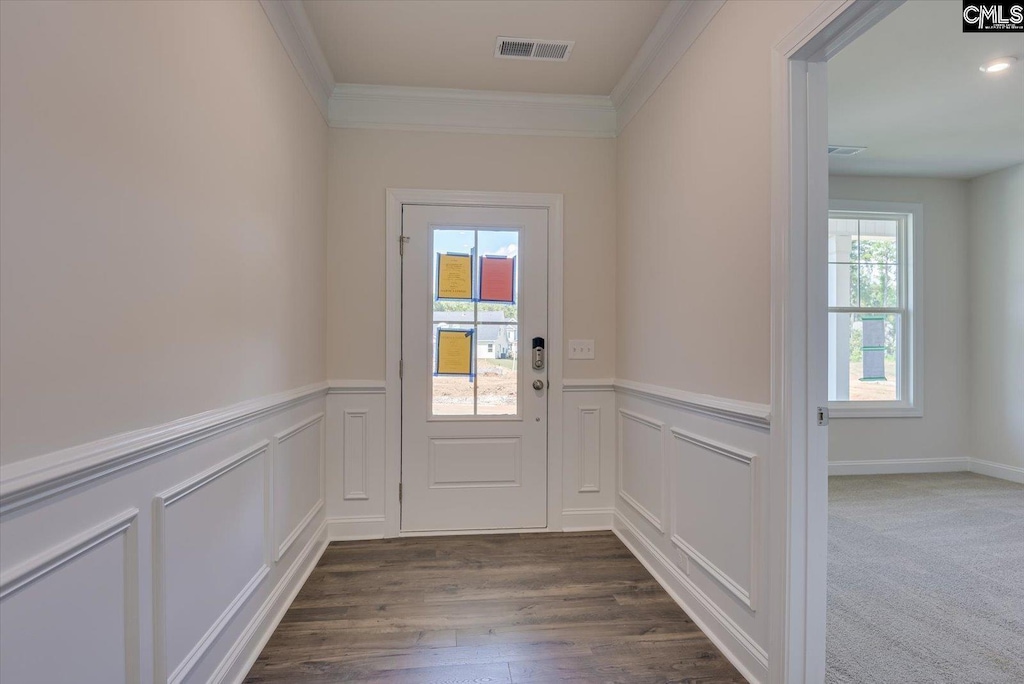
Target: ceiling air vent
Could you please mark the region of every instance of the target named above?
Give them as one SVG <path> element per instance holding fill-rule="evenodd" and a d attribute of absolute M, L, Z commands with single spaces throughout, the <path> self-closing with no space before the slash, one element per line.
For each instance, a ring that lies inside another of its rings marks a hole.
<path fill-rule="evenodd" d="M 563 41 L 502 37 L 498 37 L 494 54 L 495 58 L 538 60 L 545 61 L 568 61 L 575 41 Z"/>
<path fill-rule="evenodd" d="M 845 156 L 843 157 L 853 156 L 867 149 L 866 147 L 829 145 L 828 148 L 828 155 L 833 156 Z"/>

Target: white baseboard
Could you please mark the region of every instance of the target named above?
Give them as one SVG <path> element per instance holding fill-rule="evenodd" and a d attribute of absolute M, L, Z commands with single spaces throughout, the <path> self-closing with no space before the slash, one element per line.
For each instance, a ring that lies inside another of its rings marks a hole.
<path fill-rule="evenodd" d="M 210 678 L 210 682 L 231 682 L 241 684 L 250 669 L 324 553 L 328 544 L 325 521 L 317 528 L 288 572 L 270 595 L 250 622 Z"/>
<path fill-rule="evenodd" d="M 613 531 L 637 559 L 641 562 L 664 589 L 747 680 L 753 684 L 757 684 L 768 679 L 768 653 L 747 634 L 680 570 L 626 518 L 616 510 L 614 517 Z"/>
<path fill-rule="evenodd" d="M 579 508 L 577 509 L 565 509 L 562 513 L 562 531 L 567 532 L 600 531 L 612 530 L 614 514 L 614 508 Z"/>
<path fill-rule="evenodd" d="M 352 516 L 327 518 L 327 537 L 329 541 L 353 541 L 360 540 L 381 539 L 385 537 L 386 516 Z"/>
<path fill-rule="evenodd" d="M 1024 484 L 1024 467 L 1010 466 L 985 460 L 972 458 L 970 461 L 970 471 L 976 473 L 992 477 L 1006 480 L 1020 484 Z"/>
<path fill-rule="evenodd" d="M 929 459 L 887 459 L 856 461 L 835 461 L 828 463 L 829 476 L 856 475 L 904 474 L 971 471 L 971 459 L 965 458 L 931 458 Z"/>

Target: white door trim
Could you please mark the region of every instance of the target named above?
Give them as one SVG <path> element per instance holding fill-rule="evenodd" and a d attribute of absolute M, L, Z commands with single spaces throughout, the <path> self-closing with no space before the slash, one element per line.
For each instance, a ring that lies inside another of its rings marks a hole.
<path fill-rule="evenodd" d="M 389 188 L 386 192 L 386 381 L 385 420 L 386 442 L 385 493 L 385 536 L 396 537 L 400 535 L 400 506 L 397 487 L 401 477 L 401 380 L 399 376 L 399 363 L 401 356 L 401 265 L 399 244 L 402 228 L 402 207 L 407 204 L 449 206 L 527 208 L 542 208 L 548 211 L 548 408 L 547 447 L 548 451 L 547 498 L 547 530 L 562 530 L 562 443 L 563 327 L 563 195 L 557 194 L 400 189 Z"/>
<path fill-rule="evenodd" d="M 781 683 L 821 683 L 825 676 L 825 629 L 827 525 L 827 431 L 816 426 L 815 408 L 827 398 L 827 361 L 824 322 L 826 267 L 816 256 L 827 235 L 828 184 L 827 139 L 827 89 L 825 63 L 841 49 L 902 4 L 902 0 L 823 0 L 809 16 L 774 48 L 772 58 L 772 259 L 771 269 L 772 389 L 771 456 L 769 460 L 769 594 L 770 598 L 769 681 Z"/>

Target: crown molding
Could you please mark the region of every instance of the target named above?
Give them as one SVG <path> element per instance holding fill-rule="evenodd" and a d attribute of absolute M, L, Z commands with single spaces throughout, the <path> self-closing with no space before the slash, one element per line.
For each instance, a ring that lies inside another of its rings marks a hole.
<path fill-rule="evenodd" d="M 366 128 L 467 133 L 613 138 L 622 131 L 723 6 L 726 0 L 671 0 L 627 70 L 609 96 L 549 94 L 350 84 L 336 84 L 332 73 L 300 0 L 259 0 L 264 11 L 307 88 L 328 124 L 337 128 Z"/>
<path fill-rule="evenodd" d="M 338 128 L 377 128 L 452 132 L 610 138 L 615 137 L 616 109 L 608 96 L 567 95 L 349 84 L 340 84 L 335 87 L 329 103 L 329 125 Z"/>
<path fill-rule="evenodd" d="M 610 97 L 617 110 L 617 121 L 616 134 L 621 132 L 696 40 L 725 3 L 725 0 L 672 0 L 666 7 L 658 21 L 625 73 L 613 89 Z"/>
<path fill-rule="evenodd" d="M 313 30 L 301 0 L 260 0 L 261 5 L 284 48 L 325 120 L 329 122 L 328 111 L 328 102 L 335 85 L 335 79 Z"/>

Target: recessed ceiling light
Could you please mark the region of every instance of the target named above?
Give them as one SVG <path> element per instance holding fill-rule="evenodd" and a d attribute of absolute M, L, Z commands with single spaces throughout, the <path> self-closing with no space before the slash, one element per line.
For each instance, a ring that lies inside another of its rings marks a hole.
<path fill-rule="evenodd" d="M 1015 57 L 1003 57 L 986 63 L 980 67 L 980 70 L 985 73 L 996 73 L 1004 71 L 1010 68 L 1017 60 Z"/>

